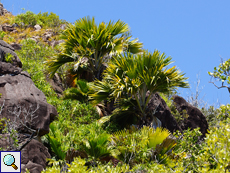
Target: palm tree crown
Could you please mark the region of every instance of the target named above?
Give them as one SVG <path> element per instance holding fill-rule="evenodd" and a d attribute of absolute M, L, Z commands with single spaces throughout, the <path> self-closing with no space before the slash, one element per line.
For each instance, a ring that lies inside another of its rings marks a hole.
<path fill-rule="evenodd" d="M 94 18 L 85 17 L 76 21 L 74 25 L 70 24 L 67 28 L 62 34 L 62 38 L 65 41 L 62 45 L 62 52 L 52 59 L 48 60 L 47 63 L 51 77 L 52 77 L 59 67 L 66 63 L 70 62 L 74 62 L 73 70 L 78 71 L 78 69 L 81 65 L 81 59 L 85 57 L 87 58 L 88 70 L 95 75 L 92 77 L 99 79 L 101 72 L 103 63 L 106 63 L 109 58 L 113 55 L 123 53 L 124 51 L 128 51 L 134 53 L 138 53 L 142 51 L 142 43 L 138 43 L 137 39 L 131 40 L 131 37 L 129 33 L 129 29 L 128 25 L 124 22 L 119 20 L 116 23 L 110 22 L 106 24 L 103 22 L 98 25 L 96 25 Z"/>
<path fill-rule="evenodd" d="M 95 100 L 95 102 L 100 101 L 106 97 L 112 97 L 122 104 L 121 106 L 126 106 L 125 102 L 129 101 L 129 105 L 136 107 L 134 110 L 134 114 L 137 114 L 145 119 L 146 115 L 146 108 L 152 95 L 157 92 L 166 93 L 170 92 L 179 87 L 183 87 L 185 88 L 189 86 L 183 73 L 179 72 L 179 70 L 174 66 L 170 68 L 166 67 L 173 62 L 171 62 L 172 57 L 166 57 L 165 53 L 160 54 L 160 52 L 156 50 L 153 54 L 146 51 L 142 54 L 135 55 L 128 53 L 114 57 L 108 64 L 107 68 L 104 72 L 104 76 L 103 81 L 96 81 L 93 94 L 91 94 L 91 98 Z M 146 97 L 147 90 L 150 92 L 148 97 Z M 107 87 L 110 86 L 110 89 Z"/>

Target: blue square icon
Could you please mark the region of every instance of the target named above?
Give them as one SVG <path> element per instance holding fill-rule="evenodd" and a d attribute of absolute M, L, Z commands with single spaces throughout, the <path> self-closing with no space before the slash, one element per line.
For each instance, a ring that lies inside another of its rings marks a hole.
<path fill-rule="evenodd" d="M 21 171 L 21 152 L 19 151 L 0 151 L 1 160 L 0 163 L 0 173 L 20 173 Z"/>

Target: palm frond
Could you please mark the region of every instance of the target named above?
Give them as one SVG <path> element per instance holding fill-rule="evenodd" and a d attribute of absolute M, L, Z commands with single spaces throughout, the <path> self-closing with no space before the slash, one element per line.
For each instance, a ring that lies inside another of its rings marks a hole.
<path fill-rule="evenodd" d="M 69 99 L 78 100 L 82 102 L 87 102 L 89 98 L 88 93 L 89 95 L 90 87 L 86 81 L 82 80 L 78 80 L 74 83 L 76 83 L 76 86 L 65 90 L 64 93 L 64 94 L 63 98 L 65 99 Z"/>
<path fill-rule="evenodd" d="M 149 140 L 148 146 L 149 148 L 153 148 L 155 149 L 157 144 L 159 144 L 163 142 L 170 134 L 170 132 L 166 129 L 157 127 L 156 129 L 151 131 L 150 129 L 148 136 Z"/>
<path fill-rule="evenodd" d="M 109 121 L 110 121 L 110 119 L 112 115 L 108 116 L 105 116 L 101 117 L 98 121 L 99 124 L 101 125 Z"/>
<path fill-rule="evenodd" d="M 65 42 L 61 44 L 62 48 L 62 52 L 48 63 L 49 71 L 51 74 L 51 76 L 56 72 L 59 67 L 66 63 L 70 62 L 77 61 L 76 57 L 87 57 L 89 61 L 90 66 L 87 66 L 96 73 L 100 73 L 101 67 L 104 62 L 106 62 L 106 55 L 114 55 L 128 51 L 135 53 L 141 52 L 142 44 L 137 42 L 137 40 L 130 41 L 130 37 L 125 37 L 125 35 L 128 35 L 130 29 L 126 23 L 119 20 L 115 23 L 112 22 L 106 23 L 103 22 L 97 25 L 94 18 L 85 17 L 76 21 L 74 25 L 70 24 L 67 27 L 63 32 L 61 37 Z M 96 74 L 95 77 L 99 78 L 100 74 Z"/>
<path fill-rule="evenodd" d="M 112 92 L 112 88 L 111 84 L 105 81 L 101 81 L 97 80 L 92 84 L 89 85 L 91 85 L 90 89 L 91 88 L 90 94 L 89 94 L 91 102 L 95 105 L 99 103 L 104 100 L 109 99 L 110 96 Z"/>
<path fill-rule="evenodd" d="M 111 147 L 110 149 L 107 144 L 108 144 L 110 135 L 108 134 L 103 133 L 98 136 L 91 137 L 90 139 L 83 141 L 83 143 L 82 145 L 85 151 L 89 156 L 93 157 L 93 159 L 98 159 L 102 157 L 110 155 L 111 151 Z"/>
<path fill-rule="evenodd" d="M 168 164 L 169 165 L 171 161 L 169 159 L 169 155 L 171 154 L 172 150 L 176 145 L 177 143 L 175 137 L 169 136 L 162 142 L 163 143 L 157 145 L 153 153 L 153 154 L 155 157 L 158 163 L 164 164 Z"/>
<path fill-rule="evenodd" d="M 61 141 L 59 139 L 59 135 L 61 132 L 56 126 L 54 123 L 51 123 L 50 126 L 50 131 L 48 135 L 47 133 L 47 138 L 51 147 L 52 151 L 56 154 L 57 158 L 63 160 L 65 158 L 66 154 L 66 152 L 62 150 L 61 144 L 62 145 Z"/>
<path fill-rule="evenodd" d="M 188 83 L 184 81 L 188 78 L 184 78 L 184 74 L 179 72 L 179 70 L 173 67 L 167 69 L 167 65 L 171 64 L 171 57 L 166 57 L 166 55 L 156 50 L 152 53 L 145 51 L 141 54 L 134 55 L 129 53 L 124 54 L 115 56 L 108 64 L 108 68 L 104 71 L 104 79 L 108 80 L 111 84 L 113 86 L 113 90 L 112 94 L 114 98 L 127 98 L 127 96 L 136 99 L 138 108 L 140 112 L 144 113 L 147 103 L 150 100 L 145 100 L 146 91 L 150 91 L 150 95 L 156 92 L 163 92 L 161 93 L 169 92 L 173 90 L 177 87 L 188 87 Z"/>
<path fill-rule="evenodd" d="M 71 55 L 67 54 L 63 54 L 65 53 L 61 54 L 60 54 L 56 57 L 49 59 L 48 60 L 44 62 L 48 67 L 48 71 L 50 74 L 50 78 L 52 78 L 58 69 L 63 65 L 69 62 L 74 62 L 75 60 Z"/>

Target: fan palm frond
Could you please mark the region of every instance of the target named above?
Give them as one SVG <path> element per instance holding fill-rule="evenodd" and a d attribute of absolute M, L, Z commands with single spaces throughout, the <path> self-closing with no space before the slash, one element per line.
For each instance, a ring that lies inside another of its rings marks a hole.
<path fill-rule="evenodd" d="M 120 20 L 114 23 L 114 22 L 105 23 L 103 22 L 97 25 L 94 18 L 86 17 L 80 19 L 76 21 L 74 25 L 69 24 L 66 30 L 64 30 L 61 37 L 65 42 L 61 44 L 62 48 L 62 52 L 58 55 L 52 59 L 46 62 L 48 66 L 51 77 L 52 77 L 59 67 L 66 63 L 71 62 L 79 63 L 79 58 L 87 57 L 90 65 L 88 66 L 89 70 L 93 72 L 95 78 L 99 79 L 103 63 L 107 61 L 108 57 L 105 55 L 114 55 L 122 53 L 125 51 L 129 51 L 133 53 L 141 53 L 143 44 L 137 42 L 137 39 L 133 40 L 129 39 L 132 37 L 127 37 L 129 34 L 129 29 L 128 25 L 124 22 Z"/>

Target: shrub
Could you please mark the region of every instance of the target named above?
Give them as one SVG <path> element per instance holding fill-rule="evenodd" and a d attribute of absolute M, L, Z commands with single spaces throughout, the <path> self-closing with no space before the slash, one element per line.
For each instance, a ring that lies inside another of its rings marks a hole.
<path fill-rule="evenodd" d="M 51 12 L 50 14 L 47 12 L 43 13 L 39 12 L 41 13 L 37 14 L 38 21 L 40 21 L 40 25 L 42 25 L 44 27 L 55 28 L 53 27 L 58 27 L 62 24 L 67 22 L 63 20 L 61 20 L 59 18 L 59 16 L 54 13 Z"/>
<path fill-rule="evenodd" d="M 5 24 L 13 24 L 15 20 L 15 16 L 11 15 L 13 14 L 8 13 L 7 14 L 0 16 L 0 25 Z"/>
<path fill-rule="evenodd" d="M 0 40 L 4 40 L 3 39 L 6 34 L 4 31 L 0 31 Z"/>
<path fill-rule="evenodd" d="M 96 108 L 93 105 L 84 103 L 82 104 L 76 104 L 73 110 L 72 115 L 73 119 L 75 119 L 75 122 L 78 124 L 89 124 L 100 118 L 98 113 L 97 112 Z"/>
<path fill-rule="evenodd" d="M 200 166 L 199 171 L 200 172 L 206 172 L 210 171 L 210 172 L 215 170 L 219 172 L 230 172 L 230 155 L 229 144 L 230 132 L 230 128 L 229 124 L 230 120 L 228 117 L 227 122 L 227 123 L 220 122 L 220 126 L 212 128 L 206 138 L 204 147 L 203 148 L 203 152 L 197 158 L 198 162 L 202 162 L 202 166 Z"/>
<path fill-rule="evenodd" d="M 36 25 L 38 21 L 37 20 L 36 14 L 32 13 L 34 12 L 28 11 L 27 12 L 20 14 L 15 17 L 15 22 L 20 25 L 22 26 L 23 24 L 26 25 L 32 25 L 32 26 Z"/>
<path fill-rule="evenodd" d="M 30 11 L 27 11 L 27 12 L 20 14 L 15 17 L 15 22 L 18 24 L 22 27 L 22 25 L 27 26 L 31 25 L 33 26 L 37 24 L 38 24 L 45 28 L 58 27 L 62 24 L 64 23 L 68 23 L 66 21 L 62 20 L 59 19 L 59 16 L 54 13 L 51 12 L 49 15 L 48 12 L 36 14 Z"/>
<path fill-rule="evenodd" d="M 199 141 L 199 137 L 201 136 L 201 131 L 200 133 L 199 128 L 192 130 L 189 129 L 184 131 L 183 134 L 183 135 L 179 132 L 173 134 L 177 137 L 177 144 L 174 150 L 175 157 L 174 158 L 176 162 L 179 162 L 181 167 L 183 167 L 183 169 L 185 172 L 190 171 L 199 172 L 198 169 L 201 164 L 202 163 L 197 160 L 198 155 L 203 152 L 202 148 L 203 148 L 204 143 L 203 143 Z M 175 167 L 175 171 L 177 168 L 178 167 Z"/>
<path fill-rule="evenodd" d="M 38 44 L 34 41 L 30 39 L 27 39 L 22 41 L 22 49 L 19 51 L 17 51 L 17 54 L 20 59 L 21 60 L 23 65 L 22 69 L 26 71 L 30 74 L 31 78 L 38 89 L 39 89 L 47 96 L 55 95 L 55 94 L 50 85 L 47 81 L 46 79 L 45 72 L 45 68 L 43 64 L 43 62 L 47 56 L 51 56 L 55 53 L 53 49 L 52 48 L 41 43 Z"/>
<path fill-rule="evenodd" d="M 133 166 L 137 163 L 145 163 L 151 161 L 155 161 L 159 163 L 168 164 L 169 164 L 169 162 L 167 154 L 175 145 L 176 144 L 175 140 L 169 137 L 170 133 L 167 129 L 156 128 L 156 131 L 152 128 L 144 126 L 141 130 L 137 130 L 135 127 L 131 128 L 131 130 L 123 130 L 114 134 L 111 139 L 111 144 L 115 146 L 119 152 L 118 157 L 120 160 Z"/>

